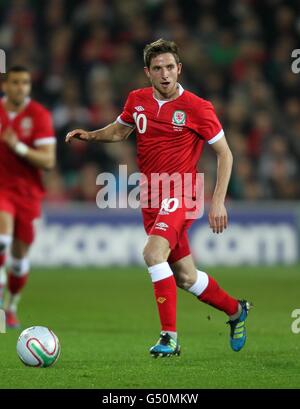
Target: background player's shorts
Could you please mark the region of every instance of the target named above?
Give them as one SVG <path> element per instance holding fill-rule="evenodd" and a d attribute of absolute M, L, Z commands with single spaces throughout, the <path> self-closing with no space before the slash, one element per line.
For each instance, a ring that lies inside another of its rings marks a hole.
<path fill-rule="evenodd" d="M 187 209 L 183 206 L 169 206 L 170 211 L 166 211 L 166 206 L 162 206 L 161 209 L 154 209 L 142 208 L 143 219 L 146 232 L 149 235 L 157 235 L 163 237 L 169 241 L 171 252 L 167 262 L 173 263 L 190 254 L 191 253 L 189 243 L 187 232 L 188 229 L 194 221 L 194 219 L 187 219 Z M 164 199 L 167 200 L 175 200 L 173 199 Z"/>
<path fill-rule="evenodd" d="M 28 244 L 32 243 L 34 239 L 34 230 L 33 221 L 40 216 L 41 211 L 40 206 L 40 202 L 36 200 L 31 200 L 27 198 L 10 191 L 0 191 L 0 211 L 8 212 L 13 216 L 14 220 L 14 237 Z"/>

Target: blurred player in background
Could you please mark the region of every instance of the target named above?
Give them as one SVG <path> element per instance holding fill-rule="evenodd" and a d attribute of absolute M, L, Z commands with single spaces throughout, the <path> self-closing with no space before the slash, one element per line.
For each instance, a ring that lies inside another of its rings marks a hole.
<path fill-rule="evenodd" d="M 41 178 L 41 170 L 48 170 L 54 167 L 56 158 L 54 132 L 50 114 L 43 106 L 29 97 L 31 90 L 31 76 L 29 70 L 22 66 L 16 66 L 9 69 L 1 86 L 5 96 L 0 101 L 0 306 L 3 305 L 3 297 L 4 289 L 7 283 L 8 294 L 7 305 L 5 304 L 7 327 L 16 327 L 20 325 L 16 313 L 21 291 L 25 285 L 28 278 L 29 268 L 28 251 L 34 239 L 34 232 L 33 221 L 40 216 L 41 199 L 45 196 Z M 11 246 L 11 264 L 9 268 L 7 277 L 5 268 L 7 253 Z"/>
<path fill-rule="evenodd" d="M 135 129 L 137 137 L 137 154 L 140 171 L 147 176 L 149 185 L 148 198 L 154 194 L 150 182 L 152 174 L 192 174 L 195 181 L 197 163 L 201 155 L 205 141 L 209 143 L 217 157 L 217 180 L 209 214 L 209 223 L 214 233 L 222 233 L 227 226 L 227 213 L 224 203 L 232 167 L 232 155 L 225 138 L 223 130 L 211 103 L 187 91 L 177 82 L 182 68 L 175 43 L 161 39 L 146 46 L 144 52 L 145 72 L 153 87 L 132 91 L 129 95 L 122 113 L 115 122 L 102 129 L 91 132 L 77 129 L 67 134 L 66 141 L 70 142 L 73 138 L 103 142 L 115 142 L 125 140 Z M 144 256 L 153 284 L 161 325 L 160 339 L 149 351 L 154 357 L 180 355 L 180 347 L 177 336 L 176 317 L 177 285 L 195 295 L 199 300 L 225 312 L 229 316 L 231 349 L 238 352 L 246 343 L 246 334 L 245 323 L 250 305 L 247 301 L 234 299 L 222 289 L 212 277 L 196 268 L 190 250 L 187 231 L 194 219 L 188 219 L 186 210 L 180 197 L 176 197 L 174 188 L 169 197 L 163 197 L 160 190 L 159 195 L 161 208 L 142 207 L 144 224 L 148 237 L 144 250 Z"/>

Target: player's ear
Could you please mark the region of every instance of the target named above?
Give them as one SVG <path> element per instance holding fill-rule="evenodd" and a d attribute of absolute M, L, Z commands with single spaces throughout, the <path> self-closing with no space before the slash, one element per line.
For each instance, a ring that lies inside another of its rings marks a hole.
<path fill-rule="evenodd" d="M 150 75 L 148 67 L 144 67 L 144 71 L 147 77 L 150 78 Z"/>
<path fill-rule="evenodd" d="M 2 93 L 6 93 L 6 88 L 7 90 L 6 85 L 6 80 L 3 80 L 2 84 L 1 85 L 1 90 L 4 92 Z"/>
<path fill-rule="evenodd" d="M 182 63 L 178 63 L 177 67 L 178 65 L 178 75 L 180 75 L 182 70 Z"/>

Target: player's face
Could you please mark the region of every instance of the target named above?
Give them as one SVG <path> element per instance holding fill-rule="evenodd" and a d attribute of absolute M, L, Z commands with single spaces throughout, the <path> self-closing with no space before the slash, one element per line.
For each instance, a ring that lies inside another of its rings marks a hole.
<path fill-rule="evenodd" d="M 24 103 L 25 98 L 29 96 L 31 89 L 31 78 L 29 72 L 11 72 L 6 80 L 3 84 L 3 90 L 5 94 L 9 101 L 18 106 Z"/>
<path fill-rule="evenodd" d="M 181 73 L 181 63 L 177 63 L 172 53 L 164 53 L 152 58 L 149 69 L 145 66 L 145 72 L 151 83 L 158 97 L 162 97 L 163 99 L 167 99 L 171 98 L 176 95 L 177 91 L 177 87 L 176 87 L 179 74 Z"/>

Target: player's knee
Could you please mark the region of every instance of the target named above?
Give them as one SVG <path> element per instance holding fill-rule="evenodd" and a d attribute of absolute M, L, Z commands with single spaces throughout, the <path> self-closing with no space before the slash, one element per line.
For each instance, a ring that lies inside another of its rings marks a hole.
<path fill-rule="evenodd" d="M 186 273 L 186 272 L 183 271 L 176 275 L 175 280 L 176 278 L 176 283 L 178 287 L 184 290 L 187 290 L 195 284 L 195 280 L 191 275 Z"/>
<path fill-rule="evenodd" d="M 152 247 L 146 245 L 143 252 L 143 255 L 145 262 L 148 267 L 162 263 L 166 261 L 168 259 L 167 258 L 159 248 L 150 248 Z"/>
<path fill-rule="evenodd" d="M 5 235 L 0 235 L 0 253 L 4 253 L 10 245 L 12 241 L 12 240 L 11 236 Z"/>

